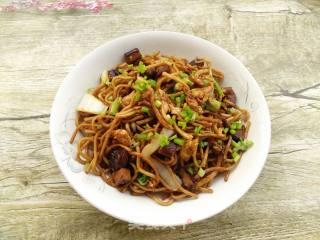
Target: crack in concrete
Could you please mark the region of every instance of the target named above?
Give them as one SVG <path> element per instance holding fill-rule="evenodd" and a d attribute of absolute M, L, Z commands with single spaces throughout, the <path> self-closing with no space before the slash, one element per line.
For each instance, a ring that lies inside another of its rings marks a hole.
<path fill-rule="evenodd" d="M 14 117 L 0 118 L 0 121 L 8 121 L 13 120 L 11 121 L 27 120 L 38 119 L 45 118 L 49 118 L 50 116 L 50 114 L 42 114 L 40 115 L 31 116 L 21 117 Z"/>
<path fill-rule="evenodd" d="M 301 89 L 293 92 L 288 92 L 290 91 L 283 89 L 279 84 L 278 86 L 280 90 L 280 93 L 278 93 L 267 95 L 265 96 L 268 97 L 285 96 L 293 98 L 304 99 L 309 100 L 320 101 L 320 98 L 315 97 L 311 97 L 300 94 L 303 93 L 308 90 L 313 89 L 314 89 L 320 86 L 320 83 L 318 83 L 312 86 Z"/>
<path fill-rule="evenodd" d="M 296 152 L 305 151 L 306 150 L 310 150 L 308 149 L 304 148 L 302 149 L 298 149 L 286 152 L 276 151 L 270 152 L 268 153 L 272 155 L 275 154 L 284 154 L 285 155 L 290 154 Z"/>

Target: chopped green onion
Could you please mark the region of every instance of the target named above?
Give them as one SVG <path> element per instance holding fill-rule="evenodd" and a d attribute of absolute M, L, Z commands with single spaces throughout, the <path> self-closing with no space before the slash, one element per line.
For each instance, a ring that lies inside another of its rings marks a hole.
<path fill-rule="evenodd" d="M 136 80 L 134 85 L 134 89 L 139 92 L 144 92 L 149 86 L 148 81 L 142 78 L 140 78 Z"/>
<path fill-rule="evenodd" d="M 228 108 L 227 111 L 228 114 L 232 114 L 235 110 L 233 107 L 232 108 Z"/>
<path fill-rule="evenodd" d="M 130 146 L 130 149 L 134 149 L 132 150 L 137 149 L 135 148 L 141 144 L 138 142 L 135 143 Z"/>
<path fill-rule="evenodd" d="M 169 141 L 171 141 L 177 138 L 177 135 L 176 134 L 174 135 L 169 138 Z"/>
<path fill-rule="evenodd" d="M 187 127 L 187 123 L 183 121 L 178 121 L 178 126 L 179 126 L 183 129 L 185 129 Z"/>
<path fill-rule="evenodd" d="M 246 148 L 246 150 L 252 146 L 253 145 L 253 141 L 248 139 L 246 139 L 245 141 L 244 139 L 244 144 Z"/>
<path fill-rule="evenodd" d="M 169 124 L 171 125 L 175 125 L 176 124 L 176 120 L 174 115 L 173 117 L 168 119 Z"/>
<path fill-rule="evenodd" d="M 113 100 L 113 96 L 111 94 L 108 98 L 109 101 L 112 101 Z"/>
<path fill-rule="evenodd" d="M 221 139 L 220 139 L 216 141 L 218 142 L 217 143 L 220 145 L 224 144 L 223 143 Z"/>
<path fill-rule="evenodd" d="M 107 85 L 107 86 L 110 85 L 110 81 L 108 75 L 107 70 L 104 70 L 101 75 L 101 83 L 103 83 Z"/>
<path fill-rule="evenodd" d="M 149 85 L 153 88 L 155 88 L 157 83 L 155 80 L 151 79 L 149 80 L 148 81 Z"/>
<path fill-rule="evenodd" d="M 215 80 L 214 83 L 214 87 L 218 94 L 220 98 L 220 99 L 224 96 L 223 91 L 218 82 Z"/>
<path fill-rule="evenodd" d="M 122 101 L 121 97 L 119 97 L 115 99 L 115 101 L 111 104 L 110 113 L 112 115 L 116 115 L 117 111 L 118 112 L 121 105 Z"/>
<path fill-rule="evenodd" d="M 191 176 L 192 175 L 194 174 L 194 169 L 192 165 L 188 165 L 187 168 L 187 170 Z"/>
<path fill-rule="evenodd" d="M 221 102 L 215 99 L 209 99 L 206 105 L 206 108 L 210 111 L 214 112 L 219 110 L 221 106 Z"/>
<path fill-rule="evenodd" d="M 155 100 L 155 103 L 154 103 L 157 108 L 160 108 L 162 104 L 160 100 Z"/>
<path fill-rule="evenodd" d="M 137 134 L 136 136 L 137 140 L 142 141 L 146 141 L 151 140 L 149 139 L 153 136 L 152 135 L 144 133 L 140 133 L 142 134 Z"/>
<path fill-rule="evenodd" d="M 140 101 L 141 97 L 141 93 L 140 92 L 136 92 L 135 97 L 134 95 L 134 99 L 136 102 Z"/>
<path fill-rule="evenodd" d="M 230 132 L 231 135 L 235 135 L 237 131 L 235 129 L 231 129 Z"/>
<path fill-rule="evenodd" d="M 146 67 L 142 61 L 140 61 L 138 66 L 137 67 L 138 72 L 142 74 L 146 71 Z"/>
<path fill-rule="evenodd" d="M 147 184 L 149 180 L 149 177 L 143 174 L 141 174 L 139 173 L 140 176 L 138 176 L 137 180 L 139 184 L 143 186 Z"/>
<path fill-rule="evenodd" d="M 149 114 L 150 111 L 148 107 L 142 106 L 141 111 L 142 112 L 148 114 Z"/>
<path fill-rule="evenodd" d="M 203 82 L 205 87 L 209 86 L 210 82 L 208 79 L 204 79 Z"/>
<path fill-rule="evenodd" d="M 196 119 L 198 116 L 196 112 L 192 111 L 190 107 L 186 105 L 183 109 L 181 113 L 181 115 L 184 119 L 187 122 L 196 120 Z"/>
<path fill-rule="evenodd" d="M 196 126 L 194 130 L 195 133 L 198 134 L 200 133 L 202 128 L 204 127 L 202 126 Z"/>
<path fill-rule="evenodd" d="M 179 75 L 181 78 L 188 78 L 189 75 L 183 72 L 180 72 Z"/>
<path fill-rule="evenodd" d="M 116 70 L 120 73 L 121 73 L 121 75 L 127 76 L 127 71 L 126 71 L 123 69 L 120 68 Z"/>
<path fill-rule="evenodd" d="M 198 171 L 198 175 L 201 177 L 203 177 L 205 174 L 205 170 L 204 170 L 200 167 Z"/>
<path fill-rule="evenodd" d="M 196 75 L 196 71 L 192 71 L 191 74 L 192 77 L 195 77 Z"/>
<path fill-rule="evenodd" d="M 204 141 L 200 141 L 199 146 L 201 147 L 199 148 L 203 148 L 207 146 L 208 146 L 208 142 Z"/>
<path fill-rule="evenodd" d="M 176 105 L 179 107 L 183 104 L 185 99 L 185 95 L 183 94 L 181 94 L 181 95 L 175 98 Z"/>
<path fill-rule="evenodd" d="M 243 125 L 241 121 L 239 120 L 240 121 L 233 122 L 230 126 L 231 129 L 241 129 Z"/>
<path fill-rule="evenodd" d="M 232 141 L 232 143 L 231 143 L 233 147 L 233 152 L 236 152 L 240 150 L 243 151 L 249 150 L 248 149 L 253 145 L 253 141 L 247 139 L 243 141 L 241 140 L 238 142 Z"/>
<path fill-rule="evenodd" d="M 184 144 L 184 140 L 180 138 L 176 138 L 172 141 L 176 144 L 179 145 L 183 145 Z"/>
<path fill-rule="evenodd" d="M 223 131 L 226 135 L 229 130 L 229 128 L 224 128 Z"/>
<path fill-rule="evenodd" d="M 232 157 L 235 162 L 236 162 L 240 159 L 240 155 L 236 152 L 232 152 Z"/>
<path fill-rule="evenodd" d="M 168 136 L 161 134 L 159 135 L 160 147 L 164 147 L 168 145 L 169 145 L 169 141 Z"/>
<path fill-rule="evenodd" d="M 130 64 L 127 66 L 129 70 L 132 70 L 133 68 L 133 64 Z"/>

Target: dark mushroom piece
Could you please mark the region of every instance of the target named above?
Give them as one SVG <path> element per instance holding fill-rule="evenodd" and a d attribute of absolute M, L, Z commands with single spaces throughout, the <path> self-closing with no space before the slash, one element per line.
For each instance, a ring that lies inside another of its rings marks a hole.
<path fill-rule="evenodd" d="M 169 145 L 166 146 L 159 149 L 158 152 L 160 154 L 166 157 L 171 158 L 173 155 L 177 150 L 177 148 L 176 144 L 175 144 L 171 142 L 170 141 Z"/>
<path fill-rule="evenodd" d="M 192 60 L 189 64 L 193 66 L 199 67 L 200 68 L 204 67 L 204 61 L 203 60 L 201 61 L 197 60 L 199 59 L 196 59 Z"/>
<path fill-rule="evenodd" d="M 181 174 L 179 174 L 181 178 L 182 181 L 182 185 L 186 188 L 190 190 L 194 187 L 194 183 L 191 178 L 191 176 L 184 170 L 182 169 L 178 172 Z"/>
<path fill-rule="evenodd" d="M 108 75 L 109 79 L 111 79 L 116 76 L 120 75 L 120 74 L 116 69 L 112 69 L 108 71 Z"/>
<path fill-rule="evenodd" d="M 120 169 L 116 171 L 113 175 L 113 179 L 116 186 L 123 186 L 130 182 L 131 180 L 131 174 L 129 169 L 127 168 L 120 168 Z"/>
<path fill-rule="evenodd" d="M 235 93 L 232 88 L 233 87 L 225 87 L 224 89 L 223 87 L 224 94 L 226 99 L 227 99 L 231 102 L 235 104 L 236 104 L 237 98 Z"/>
<path fill-rule="evenodd" d="M 170 72 L 170 67 L 166 64 L 162 64 L 164 65 L 157 66 L 155 72 L 156 70 L 156 78 L 157 78 L 161 77 L 163 72 L 171 73 Z"/>
<path fill-rule="evenodd" d="M 147 76 L 147 77 L 153 79 L 151 78 L 155 78 L 156 74 L 156 68 L 155 67 L 151 67 L 149 68 L 145 71 L 144 75 Z"/>
<path fill-rule="evenodd" d="M 133 64 L 139 62 L 142 58 L 142 56 L 138 48 L 135 48 L 125 53 L 124 56 L 125 60 L 127 64 Z"/>
<path fill-rule="evenodd" d="M 109 153 L 107 157 L 109 161 L 109 165 L 110 169 L 114 170 L 114 171 L 127 166 L 128 164 L 129 159 L 129 155 L 127 151 L 124 149 L 120 147 L 115 147 L 117 148 L 113 148 Z"/>

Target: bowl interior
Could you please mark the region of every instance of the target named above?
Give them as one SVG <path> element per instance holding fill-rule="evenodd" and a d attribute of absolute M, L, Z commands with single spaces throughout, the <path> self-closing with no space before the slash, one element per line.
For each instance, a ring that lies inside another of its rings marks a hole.
<path fill-rule="evenodd" d="M 52 109 L 50 124 L 50 133 L 53 152 L 61 170 L 74 189 L 85 199 L 100 210 L 117 218 L 133 223 L 149 225 L 179 225 L 201 220 L 217 214 L 238 200 L 252 185 L 260 173 L 265 162 L 270 142 L 270 121 L 268 109 L 262 93 L 256 82 L 244 66 L 233 56 L 221 48 L 205 40 L 185 34 L 168 32 L 146 32 L 122 37 L 109 42 L 90 53 L 72 70 L 63 82 L 57 93 Z M 224 86 L 231 86 L 235 90 L 238 100 L 238 105 L 249 110 L 251 117 L 251 126 L 248 138 L 254 140 L 254 146 L 245 154 L 236 169 L 231 174 L 227 183 L 222 178 L 218 178 L 213 184 L 214 194 L 200 194 L 198 199 L 181 201 L 167 207 L 159 206 L 147 197 L 138 197 L 121 193 L 105 184 L 99 177 L 88 175 L 83 172 L 83 166 L 74 161 L 75 146 L 68 143 L 70 137 L 74 129 L 75 110 L 80 100 L 87 89 L 96 86 L 102 70 L 111 68 L 122 61 L 123 53 L 137 46 L 144 53 L 150 53 L 160 50 L 163 54 L 173 55 L 191 60 L 196 57 L 206 57 L 212 61 L 213 66 L 223 71 L 225 75 Z"/>

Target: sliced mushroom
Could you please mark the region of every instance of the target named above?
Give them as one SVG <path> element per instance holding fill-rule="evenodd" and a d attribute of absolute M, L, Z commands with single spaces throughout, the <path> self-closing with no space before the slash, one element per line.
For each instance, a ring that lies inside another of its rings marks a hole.
<path fill-rule="evenodd" d="M 136 63 L 142 59 L 142 56 L 138 48 L 135 48 L 125 53 L 124 56 L 126 63 L 131 64 L 132 64 Z"/>
<path fill-rule="evenodd" d="M 121 186 L 125 185 L 131 181 L 131 174 L 129 169 L 127 168 L 122 168 L 118 170 L 113 174 L 113 179 L 116 186 Z"/>

